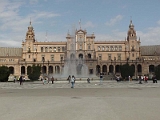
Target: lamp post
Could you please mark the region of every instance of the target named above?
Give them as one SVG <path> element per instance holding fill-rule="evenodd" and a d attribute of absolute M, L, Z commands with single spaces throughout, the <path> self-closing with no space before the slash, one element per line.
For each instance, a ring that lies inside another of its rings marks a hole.
<path fill-rule="evenodd" d="M 128 65 L 129 58 L 127 58 L 127 63 Z"/>
<path fill-rule="evenodd" d="M 44 78 L 44 66 L 45 58 L 43 57 L 42 59 L 43 65 L 42 69 L 43 67 L 42 71 L 43 76 Z"/>
<path fill-rule="evenodd" d="M 135 69 L 136 81 L 137 79 L 137 59 L 136 57 L 135 65 Z"/>
<path fill-rule="evenodd" d="M 49 59 L 48 61 L 48 79 L 49 77 Z"/>

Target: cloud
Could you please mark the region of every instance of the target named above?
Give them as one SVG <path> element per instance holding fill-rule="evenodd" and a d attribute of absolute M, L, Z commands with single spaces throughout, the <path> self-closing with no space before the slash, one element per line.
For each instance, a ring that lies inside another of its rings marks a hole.
<path fill-rule="evenodd" d="M 38 0 L 30 0 L 29 2 L 30 4 L 34 4 L 38 3 Z"/>
<path fill-rule="evenodd" d="M 108 21 L 104 24 L 108 26 L 113 26 L 118 22 L 123 19 L 123 16 L 122 15 L 118 15 L 114 18 L 110 19 L 110 21 Z"/>
<path fill-rule="evenodd" d="M 112 33 L 104 34 L 95 34 L 97 42 L 98 41 L 124 41 L 126 36 L 127 32 L 124 31 L 114 30 L 112 31 L 110 32 Z"/>
<path fill-rule="evenodd" d="M 155 45 L 160 44 L 160 37 L 159 30 L 160 32 L 160 27 L 159 26 L 157 27 L 148 28 L 146 31 L 147 32 L 137 31 L 137 35 L 140 36 L 142 46 L 143 45 Z"/>
<path fill-rule="evenodd" d="M 156 24 L 160 25 L 160 20 L 156 22 L 158 23 Z"/>
<path fill-rule="evenodd" d="M 52 12 L 48 12 L 42 11 L 38 12 L 40 11 L 35 11 L 32 15 L 32 17 L 36 18 L 34 19 L 45 18 L 50 18 L 60 16 L 60 14 L 56 14 Z"/>
<path fill-rule="evenodd" d="M 84 28 L 94 28 L 96 26 L 90 21 L 87 22 L 83 25 L 81 26 Z"/>
<path fill-rule="evenodd" d="M 21 8 L 23 8 L 24 5 L 26 5 L 25 2 L 12 2 L 9 0 L 2 0 L 0 6 L 0 30 L 1 34 L 0 35 L 0 45 L 4 47 L 6 46 L 11 47 L 9 46 L 17 47 L 21 47 L 22 38 L 23 39 L 25 39 L 25 35 L 27 31 L 27 28 L 29 24 L 30 18 L 31 18 L 32 23 L 36 23 L 32 26 L 35 27 L 36 25 L 37 24 L 45 22 L 42 20 L 47 19 L 49 22 L 49 19 L 51 19 L 55 17 L 60 16 L 60 14 L 57 14 L 51 11 L 48 12 L 44 11 L 32 11 L 32 12 L 25 15 L 25 16 L 20 14 Z M 38 0 L 33 0 L 29 2 L 38 2 Z M 40 34 L 34 34 L 37 36 Z M 52 23 L 53 25 L 53 21 L 52 19 Z M 58 37 L 56 38 L 61 38 L 59 37 Z"/>

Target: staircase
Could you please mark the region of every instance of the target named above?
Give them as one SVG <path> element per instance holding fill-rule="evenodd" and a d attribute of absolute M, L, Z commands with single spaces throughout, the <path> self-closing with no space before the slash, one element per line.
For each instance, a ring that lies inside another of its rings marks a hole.
<path fill-rule="evenodd" d="M 115 75 L 112 73 L 107 74 L 109 75 L 104 75 L 103 77 L 104 79 L 102 80 L 115 80 Z"/>

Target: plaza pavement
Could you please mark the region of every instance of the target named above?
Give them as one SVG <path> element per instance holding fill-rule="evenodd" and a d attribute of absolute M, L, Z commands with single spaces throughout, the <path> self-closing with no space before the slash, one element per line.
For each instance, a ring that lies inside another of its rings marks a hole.
<path fill-rule="evenodd" d="M 41 81 L 29 82 L 25 82 L 21 87 L 18 82 L 14 83 L 12 82 L 8 82 L 0 83 L 0 120 L 160 120 L 160 85 L 159 80 L 157 84 L 150 81 L 148 83 L 138 84 L 138 81 L 133 81 L 129 82 L 127 81 L 117 82 L 113 80 L 103 81 L 103 85 L 99 85 L 99 80 L 95 81 L 91 81 L 91 83 L 87 83 L 86 81 L 76 81 L 75 88 L 71 89 L 71 85 L 66 81 L 57 81 L 53 84 L 47 84 L 43 85 Z"/>

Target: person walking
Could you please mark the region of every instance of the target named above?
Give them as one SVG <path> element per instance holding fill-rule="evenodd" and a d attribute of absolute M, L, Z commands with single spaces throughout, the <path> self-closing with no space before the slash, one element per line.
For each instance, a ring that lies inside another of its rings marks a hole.
<path fill-rule="evenodd" d="M 88 77 L 87 82 L 90 83 L 90 78 L 89 79 Z"/>
<path fill-rule="evenodd" d="M 20 85 L 23 85 L 23 79 L 21 75 L 19 79 Z"/>
<path fill-rule="evenodd" d="M 16 81 L 16 75 L 14 78 L 14 84 Z"/>
<path fill-rule="evenodd" d="M 142 78 L 143 77 L 139 76 L 139 84 L 142 84 Z"/>
<path fill-rule="evenodd" d="M 72 75 L 71 82 L 71 88 L 74 88 L 75 81 L 75 77 L 73 76 Z"/>
<path fill-rule="evenodd" d="M 71 81 L 71 76 L 69 75 L 67 79 L 69 84 Z"/>
<path fill-rule="evenodd" d="M 103 78 L 103 73 L 100 73 L 100 84 L 102 84 Z"/>
<path fill-rule="evenodd" d="M 128 78 L 130 83 L 132 80 L 132 78 L 129 74 L 129 76 Z"/>
<path fill-rule="evenodd" d="M 52 83 L 53 85 L 54 83 L 54 79 L 53 75 L 51 79 Z"/>

